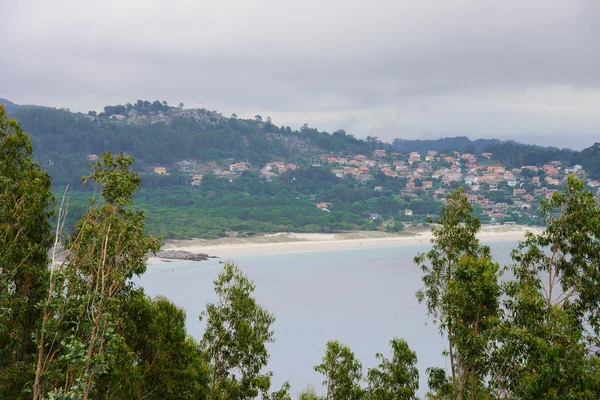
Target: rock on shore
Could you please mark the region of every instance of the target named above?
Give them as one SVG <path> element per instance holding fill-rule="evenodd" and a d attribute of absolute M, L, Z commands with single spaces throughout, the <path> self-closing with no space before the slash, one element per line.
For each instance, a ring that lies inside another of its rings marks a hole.
<path fill-rule="evenodd" d="M 168 260 L 176 260 L 199 261 L 204 261 L 210 258 L 216 258 L 218 257 L 212 256 L 207 255 L 209 254 L 201 253 L 194 253 L 186 251 L 180 250 L 164 250 L 157 253 L 155 257 Z"/>

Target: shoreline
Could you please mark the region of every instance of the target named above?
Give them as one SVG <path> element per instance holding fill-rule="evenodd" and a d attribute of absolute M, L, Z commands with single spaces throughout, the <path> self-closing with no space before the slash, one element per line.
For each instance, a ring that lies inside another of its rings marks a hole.
<path fill-rule="evenodd" d="M 266 255 L 307 252 L 384 248 L 400 246 L 421 245 L 426 245 L 430 243 L 432 237 L 431 230 L 415 233 L 392 234 L 381 232 L 354 232 L 334 234 L 314 233 L 280 233 L 270 234 L 248 238 L 227 238 L 212 240 L 193 239 L 187 240 L 166 240 L 161 250 L 180 250 L 195 253 L 205 253 L 211 256 L 215 256 L 224 261 L 237 256 Z M 498 242 L 523 240 L 526 232 L 542 232 L 541 228 L 518 226 L 483 226 L 477 237 L 483 242 Z M 156 257 L 149 257 L 147 263 L 151 264 L 162 263 L 166 260 Z M 181 260 L 168 260 L 174 262 L 181 262 Z"/>

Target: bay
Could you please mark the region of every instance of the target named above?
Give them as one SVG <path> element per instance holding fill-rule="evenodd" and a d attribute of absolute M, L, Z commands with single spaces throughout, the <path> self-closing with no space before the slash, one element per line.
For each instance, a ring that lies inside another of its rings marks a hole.
<path fill-rule="evenodd" d="M 269 344 L 270 358 L 268 369 L 274 372 L 273 389 L 279 388 L 285 381 L 290 381 L 294 394 L 310 384 L 322 393 L 322 377 L 312 369 L 319 364 L 327 341 L 336 339 L 350 346 L 363 364 L 364 371 L 378 364 L 374 355 L 378 352 L 389 355 L 389 340 L 394 337 L 404 338 L 417 354 L 420 373 L 420 395 L 426 391 L 426 368 L 433 366 L 448 367 L 442 353 L 446 343 L 427 316 L 425 306 L 416 300 L 415 293 L 422 286 L 420 269 L 413 263 L 414 256 L 430 249 L 429 245 L 403 245 L 405 246 L 329 251 L 237 256 L 234 260 L 249 278 L 256 282 L 256 299 L 277 317 L 274 324 L 275 342 Z M 216 258 L 201 262 L 180 262 L 149 264 L 147 271 L 138 281 L 148 294 L 165 296 L 186 310 L 188 332 L 197 339 L 201 338 L 205 325 L 197 318 L 207 303 L 216 299 L 213 289 L 213 282 L 222 266 Z M 517 246 L 514 242 L 488 243 L 496 260 L 503 265 L 510 262 L 510 250 Z"/>

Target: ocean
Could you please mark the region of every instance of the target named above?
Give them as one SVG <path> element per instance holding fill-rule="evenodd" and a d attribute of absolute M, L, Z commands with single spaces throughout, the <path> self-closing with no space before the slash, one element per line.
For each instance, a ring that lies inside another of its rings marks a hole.
<path fill-rule="evenodd" d="M 429 249 L 431 245 L 404 245 L 393 247 L 279 254 L 238 256 L 233 259 L 256 285 L 255 295 L 259 303 L 275 314 L 276 320 L 273 326 L 276 341 L 268 346 L 270 357 L 268 369 L 274 372 L 272 389 L 277 389 L 286 381 L 290 382 L 294 394 L 311 384 L 321 393 L 323 377 L 312 369 L 321 362 L 327 340 L 338 340 L 350 346 L 363 365 L 364 371 L 377 365 L 376 352 L 390 356 L 389 342 L 393 337 L 404 338 L 417 354 L 420 373 L 420 395 L 426 392 L 426 368 L 433 366 L 448 367 L 442 353 L 446 342 L 426 314 L 426 306 L 417 302 L 415 292 L 422 286 L 420 269 L 413 263 L 414 256 Z M 226 259 L 212 259 L 204 262 L 178 262 L 150 264 L 146 273 L 137 281 L 149 295 L 164 295 L 186 310 L 188 332 L 199 340 L 203 333 L 203 323 L 197 318 L 207 303 L 216 300 L 212 284 Z M 484 243 L 491 247 L 495 260 L 504 265 L 510 263 L 510 251 L 518 244 L 514 242 Z"/>

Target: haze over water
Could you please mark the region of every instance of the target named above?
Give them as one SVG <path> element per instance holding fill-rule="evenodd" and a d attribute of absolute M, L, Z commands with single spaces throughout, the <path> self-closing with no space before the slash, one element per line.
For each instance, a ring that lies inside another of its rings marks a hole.
<path fill-rule="evenodd" d="M 414 293 L 422 286 L 420 269 L 413 263 L 414 256 L 429 249 L 429 244 L 385 248 L 243 256 L 238 257 L 234 260 L 256 284 L 255 294 L 258 301 L 277 317 L 274 324 L 275 342 L 268 346 L 271 355 L 268 368 L 274 372 L 273 389 L 278 389 L 286 380 L 291 382 L 293 394 L 311 384 L 321 393 L 322 377 L 312 367 L 320 363 L 327 341 L 336 339 L 350 346 L 363 365 L 364 372 L 377 364 L 375 354 L 379 352 L 390 356 L 389 342 L 392 337 L 404 338 L 417 354 L 420 373 L 420 395 L 426 391 L 426 368 L 433 366 L 448 366 L 441 354 L 446 341 L 438 334 L 438 328 L 427 318 L 425 306 L 418 303 Z M 217 258 L 202 262 L 151 264 L 139 282 L 149 295 L 163 295 L 186 309 L 188 332 L 199 340 L 205 326 L 197 318 L 207 303 L 216 299 L 213 289 L 213 282 L 222 266 Z M 516 247 L 515 242 L 489 243 L 496 261 L 504 265 L 510 262 L 510 250 Z"/>

